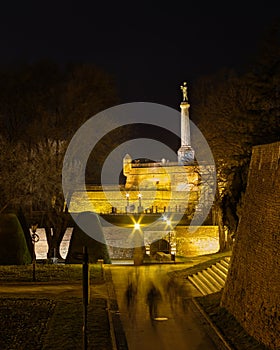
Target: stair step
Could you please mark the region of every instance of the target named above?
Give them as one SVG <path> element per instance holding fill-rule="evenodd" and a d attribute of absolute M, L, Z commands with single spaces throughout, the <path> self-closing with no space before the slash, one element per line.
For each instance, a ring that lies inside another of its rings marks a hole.
<path fill-rule="evenodd" d="M 217 273 L 224 281 L 225 282 L 227 275 L 215 265 L 214 265 L 210 268 Z"/>
<path fill-rule="evenodd" d="M 229 264 L 230 262 L 231 257 L 225 257 L 224 260 L 228 262 Z"/>
<path fill-rule="evenodd" d="M 211 282 L 211 284 L 215 287 L 216 291 L 222 290 L 220 289 L 223 288 L 224 284 L 220 284 L 218 280 L 215 278 L 214 278 L 212 274 L 207 271 L 209 270 L 204 270 L 202 271 L 203 275 Z"/>
<path fill-rule="evenodd" d="M 217 282 L 218 284 L 219 282 L 220 287 L 223 288 L 225 283 L 225 280 L 222 278 L 221 278 L 219 274 L 217 274 L 211 267 L 206 270 L 208 274 L 209 273 Z"/>
<path fill-rule="evenodd" d="M 193 284 L 200 292 L 202 295 L 206 295 L 210 293 L 206 290 L 205 289 L 203 285 L 202 286 L 199 280 L 198 280 L 196 275 L 192 275 L 188 276 L 188 278 Z"/>
<path fill-rule="evenodd" d="M 198 274 L 195 274 L 193 277 L 202 288 L 205 292 L 206 294 L 210 294 L 213 293 L 213 292 L 209 286 L 205 283 L 204 282 L 200 277 Z"/>
<path fill-rule="evenodd" d="M 224 259 L 219 262 L 222 266 L 223 265 L 228 271 L 229 264 L 226 260 L 225 261 Z"/>
<path fill-rule="evenodd" d="M 208 278 L 203 274 L 202 270 L 201 272 L 198 272 L 197 275 L 202 282 L 203 283 L 210 289 L 212 293 L 214 293 L 218 291 L 220 289 L 217 289 L 215 285 L 212 283 L 210 279 L 206 279 Z"/>
<path fill-rule="evenodd" d="M 224 272 L 225 276 L 227 276 L 228 270 L 229 269 L 225 267 L 219 262 L 218 262 L 215 264 L 217 268 L 218 268 L 222 271 Z"/>
<path fill-rule="evenodd" d="M 227 257 L 214 264 L 206 269 L 198 272 L 198 273 L 188 276 L 188 278 L 203 295 L 211 294 L 220 290 L 224 287 L 227 276 L 230 259 L 230 257 Z"/>

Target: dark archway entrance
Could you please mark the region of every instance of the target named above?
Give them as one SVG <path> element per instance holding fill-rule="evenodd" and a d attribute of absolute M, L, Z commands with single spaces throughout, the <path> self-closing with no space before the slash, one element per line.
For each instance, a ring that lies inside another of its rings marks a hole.
<path fill-rule="evenodd" d="M 171 251 L 169 242 L 163 239 L 161 239 L 156 241 L 152 243 L 151 242 L 150 249 L 150 255 L 152 256 L 158 252 L 162 252 L 166 254 L 170 254 L 170 250 Z"/>

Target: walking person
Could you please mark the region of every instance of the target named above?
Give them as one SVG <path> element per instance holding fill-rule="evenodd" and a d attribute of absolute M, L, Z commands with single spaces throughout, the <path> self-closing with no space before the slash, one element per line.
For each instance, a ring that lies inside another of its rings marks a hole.
<path fill-rule="evenodd" d="M 158 288 L 157 289 L 153 283 L 147 294 L 146 301 L 147 304 L 149 309 L 149 313 L 151 320 L 154 320 L 158 315 L 158 306 L 161 301 L 162 301 L 162 297 L 160 292 Z"/>

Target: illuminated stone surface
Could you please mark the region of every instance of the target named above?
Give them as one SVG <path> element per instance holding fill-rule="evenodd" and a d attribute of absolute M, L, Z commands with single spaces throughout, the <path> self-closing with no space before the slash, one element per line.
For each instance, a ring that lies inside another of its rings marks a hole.
<path fill-rule="evenodd" d="M 133 159 L 129 154 L 125 154 L 123 160 L 123 174 L 126 178 L 125 185 L 88 186 L 86 196 L 80 192 L 74 192 L 72 196 L 69 211 L 76 214 L 85 211 L 90 211 L 101 214 L 119 214 L 142 213 L 146 215 L 165 213 L 185 214 L 185 219 L 190 223 L 197 209 L 202 210 L 207 201 L 211 202 L 211 195 L 216 187 L 212 184 L 203 182 L 202 178 L 213 181 L 214 165 L 198 165 L 194 160 L 195 155 L 191 145 L 189 114 L 189 104 L 187 98 L 186 82 L 182 87 L 183 95 L 183 101 L 180 105 L 181 111 L 181 147 L 178 151 L 178 162 L 171 162 L 165 159 L 158 161 L 150 162 L 144 159 Z M 166 239 L 170 245 L 172 253 L 187 256 L 193 256 L 215 252 L 219 250 L 217 226 L 200 227 L 194 233 L 190 228 L 181 226 L 168 231 L 162 230 L 154 231 L 145 229 L 143 234 L 146 251 L 149 252 L 151 244 L 157 239 Z M 130 258 L 132 253 L 131 244 L 123 231 L 117 227 L 118 223 L 110 221 L 116 226 L 108 228 L 104 227 L 104 233 L 110 252 L 111 258 Z M 119 219 L 119 224 L 124 224 L 125 218 L 120 216 L 115 216 L 114 220 Z M 203 172 L 208 176 L 202 177 Z"/>
<path fill-rule="evenodd" d="M 107 190 L 106 192 L 102 191 L 102 186 L 97 189 L 90 189 L 87 193 L 87 197 L 81 196 L 79 192 L 75 192 L 72 197 L 71 202 L 68 210 L 73 213 L 78 213 L 84 211 L 93 211 L 97 213 L 112 213 L 112 207 L 116 208 L 118 213 L 126 213 L 127 200 L 125 195 L 126 191 L 119 192 L 119 190 Z M 161 212 L 168 211 L 172 212 L 181 211 L 185 211 L 190 206 L 194 206 L 197 201 L 198 194 L 196 190 L 190 193 L 183 191 L 173 191 L 171 197 L 171 192 L 166 190 L 151 191 L 147 190 L 142 190 L 141 207 L 142 205 L 144 211 L 151 212 Z M 139 205 L 138 192 L 137 190 L 133 191 L 129 191 L 129 204 L 134 206 L 134 210 L 130 209 L 136 213 Z"/>
<path fill-rule="evenodd" d="M 217 252 L 219 249 L 219 241 L 218 226 L 202 226 L 198 227 L 176 226 L 173 230 L 159 231 L 145 230 L 143 233 L 146 251 L 149 255 L 150 246 L 155 240 L 164 239 L 171 245 L 171 252 L 179 256 L 192 257 L 205 254 L 209 254 Z M 126 237 L 121 236 L 123 235 L 121 228 L 114 227 L 113 229 L 109 227 L 104 227 L 103 229 L 109 249 L 110 258 L 132 258 L 132 249 L 118 248 L 119 245 L 124 246 L 126 243 Z"/>
<path fill-rule="evenodd" d="M 185 164 L 192 163 L 194 159 L 195 156 L 194 151 L 191 146 L 190 128 L 189 117 L 189 108 L 190 106 L 188 102 L 183 102 L 180 104 L 181 112 L 181 146 L 179 150 L 178 151 L 178 163 L 181 164 Z"/>

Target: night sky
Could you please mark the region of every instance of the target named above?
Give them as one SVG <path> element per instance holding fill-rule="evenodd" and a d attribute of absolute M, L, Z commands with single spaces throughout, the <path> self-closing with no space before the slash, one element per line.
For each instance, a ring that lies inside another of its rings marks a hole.
<path fill-rule="evenodd" d="M 198 1 L 171 1 L 166 4 L 159 2 L 147 4 L 139 1 L 132 1 L 126 5 L 122 2 L 70 1 L 59 0 L 55 1 L 11 1 L 1 4 L 0 19 L 1 52 L 0 61 L 5 64 L 26 61 L 31 62 L 41 59 L 51 59 L 61 63 L 73 61 L 92 62 L 102 67 L 114 76 L 118 85 L 122 102 L 147 101 L 161 103 L 177 108 L 180 97 L 179 85 L 185 80 L 189 82 L 189 92 L 193 81 L 201 75 L 210 74 L 224 67 L 240 69 L 250 63 L 258 48 L 259 42 L 265 30 L 280 13 L 279 2 L 262 1 L 258 2 L 224 2 L 220 5 L 209 1 L 204 4 Z"/>

